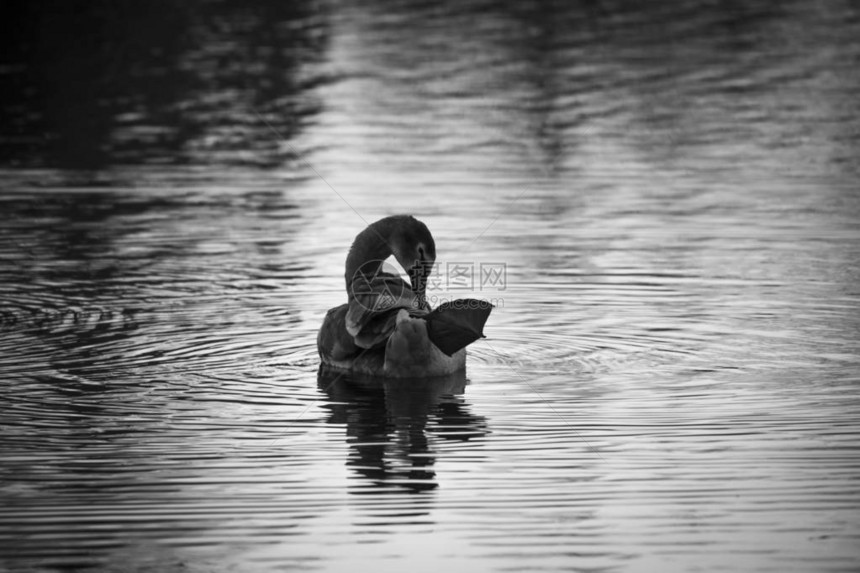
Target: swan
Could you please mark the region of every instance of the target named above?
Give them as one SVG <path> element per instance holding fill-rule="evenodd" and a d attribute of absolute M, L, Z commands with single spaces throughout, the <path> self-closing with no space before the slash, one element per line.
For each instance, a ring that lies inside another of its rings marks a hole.
<path fill-rule="evenodd" d="M 318 334 L 317 345 L 323 366 L 359 374 L 397 378 L 445 376 L 464 370 L 466 359 L 465 343 L 449 354 L 441 351 L 428 334 L 428 319 L 432 310 L 426 299 L 427 280 L 436 260 L 435 242 L 427 226 L 410 215 L 393 215 L 374 222 L 357 235 L 348 253 L 345 266 L 345 278 L 348 302 L 328 310 Z M 398 274 L 386 271 L 382 265 L 391 254 L 410 277 L 409 285 Z M 477 330 L 483 327 L 484 316 Z"/>

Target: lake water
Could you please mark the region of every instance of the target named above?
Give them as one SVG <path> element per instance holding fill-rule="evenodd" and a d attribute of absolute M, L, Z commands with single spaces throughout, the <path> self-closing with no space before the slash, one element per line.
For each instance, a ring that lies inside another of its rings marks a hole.
<path fill-rule="evenodd" d="M 860 10 L 851 2 L 675 2 L 671 8 L 617 0 L 581 2 L 259 2 L 161 2 L 9 2 L 3 10 L 16 15 L 2 43 L 0 118 L 0 569 L 12 571 L 858 571 L 860 562 Z M 346 301 L 342 269 L 349 242 L 367 223 L 393 213 L 413 213 L 436 237 L 439 273 L 429 292 L 433 301 L 476 296 L 496 303 L 483 340 L 471 345 L 465 377 L 368 384 L 319 374 L 314 337 L 327 309 Z"/>

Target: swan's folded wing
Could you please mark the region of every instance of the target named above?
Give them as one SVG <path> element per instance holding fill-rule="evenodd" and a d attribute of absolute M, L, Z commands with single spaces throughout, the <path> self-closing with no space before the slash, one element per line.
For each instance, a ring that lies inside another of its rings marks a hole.
<path fill-rule="evenodd" d="M 396 309 L 383 314 L 374 316 L 360 331 L 353 339 L 356 346 L 367 349 L 384 345 L 395 330 L 397 317 L 401 309 Z"/>
<path fill-rule="evenodd" d="M 371 278 L 364 277 L 353 282 L 349 291 L 349 300 L 345 323 L 347 332 L 354 337 L 357 345 L 366 348 L 370 348 L 387 339 L 394 329 L 397 312 L 401 309 L 409 310 L 417 307 L 417 297 L 408 284 L 398 277 L 391 275 L 381 274 Z"/>

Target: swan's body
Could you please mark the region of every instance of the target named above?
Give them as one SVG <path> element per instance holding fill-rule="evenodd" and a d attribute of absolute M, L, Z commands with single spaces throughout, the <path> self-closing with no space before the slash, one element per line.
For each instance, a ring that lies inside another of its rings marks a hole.
<path fill-rule="evenodd" d="M 328 310 L 317 339 L 320 357 L 324 365 L 356 373 L 394 377 L 426 377 L 450 374 L 464 369 L 466 352 L 462 349 L 449 356 L 440 351 L 428 337 L 426 322 L 423 317 L 431 310 L 425 299 L 427 277 L 435 260 L 435 242 L 424 224 L 410 216 L 401 215 L 384 218 L 370 225 L 356 237 L 347 257 L 345 274 L 348 303 Z M 382 271 L 382 263 L 392 254 L 409 275 L 412 285 L 408 284 L 397 275 Z"/>

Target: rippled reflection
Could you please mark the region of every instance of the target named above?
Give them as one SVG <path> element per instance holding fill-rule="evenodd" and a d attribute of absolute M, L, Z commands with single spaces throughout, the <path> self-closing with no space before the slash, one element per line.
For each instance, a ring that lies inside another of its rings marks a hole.
<path fill-rule="evenodd" d="M 331 400 L 325 407 L 332 412 L 327 422 L 346 426 L 346 435 L 351 451 L 347 463 L 348 467 L 377 487 L 401 487 L 410 491 L 419 492 L 436 488 L 434 465 L 437 454 L 430 445 L 429 434 L 448 440 L 466 441 L 486 434 L 486 420 L 470 413 L 462 398 L 467 380 L 464 372 L 441 378 L 383 380 L 351 377 L 340 372 L 331 370 L 320 370 L 318 384 Z M 360 487 L 355 493 L 364 491 Z"/>

